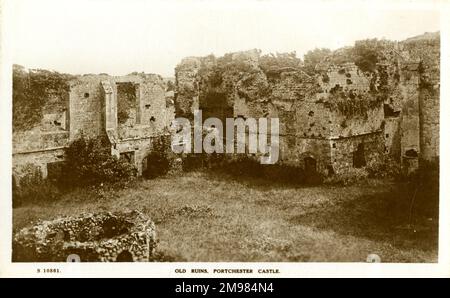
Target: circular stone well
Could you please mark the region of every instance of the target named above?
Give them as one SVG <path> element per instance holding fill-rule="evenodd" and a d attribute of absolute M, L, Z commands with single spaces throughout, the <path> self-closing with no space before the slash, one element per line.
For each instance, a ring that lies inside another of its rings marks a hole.
<path fill-rule="evenodd" d="M 64 217 L 49 221 L 42 221 L 35 225 L 23 229 L 16 233 L 13 240 L 13 261 L 19 262 L 126 262 L 151 261 L 156 244 L 155 237 L 155 225 L 149 218 L 137 211 L 125 212 L 85 214 L 75 217 Z"/>

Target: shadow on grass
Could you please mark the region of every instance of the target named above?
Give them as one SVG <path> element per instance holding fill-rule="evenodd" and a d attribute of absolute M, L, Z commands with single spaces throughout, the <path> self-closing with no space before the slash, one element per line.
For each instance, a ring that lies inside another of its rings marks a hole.
<path fill-rule="evenodd" d="M 438 249 L 438 186 L 422 185 L 415 187 L 410 183 L 396 184 L 392 189 L 373 194 L 352 197 L 350 192 L 348 197 L 341 200 L 335 204 L 330 204 L 321 208 L 317 208 L 299 215 L 292 216 L 287 220 L 293 224 L 305 225 L 324 230 L 331 230 L 340 234 L 366 238 L 370 240 L 390 242 L 394 246 L 398 248 L 418 249 L 426 251 Z"/>
<path fill-rule="evenodd" d="M 204 170 L 202 171 L 208 175 L 208 179 L 217 182 L 230 181 L 241 184 L 247 187 L 255 189 L 264 190 L 284 189 L 289 188 L 299 189 L 302 188 L 306 188 L 320 185 L 320 182 L 318 182 L 312 178 L 308 181 L 302 180 L 296 180 L 294 174 L 291 176 L 291 179 L 281 176 L 281 177 L 273 174 L 271 175 L 262 173 L 257 175 L 239 174 L 231 173 L 225 170 L 221 171 L 213 170 Z"/>

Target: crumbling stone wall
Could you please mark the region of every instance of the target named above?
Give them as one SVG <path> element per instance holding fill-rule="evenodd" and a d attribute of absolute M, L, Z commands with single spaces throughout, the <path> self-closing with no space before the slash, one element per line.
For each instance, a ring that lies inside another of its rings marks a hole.
<path fill-rule="evenodd" d="M 312 139 L 319 138 L 325 139 L 331 137 L 333 128 L 332 114 L 326 104 L 319 102 L 303 101 L 295 104 L 295 118 L 292 124 L 288 121 L 290 119 L 284 119 L 280 118 L 280 122 L 285 123 L 281 126 L 288 126 L 292 125 L 296 136 L 303 138 L 308 138 Z"/>
<path fill-rule="evenodd" d="M 82 101 L 77 97 L 87 93 L 98 94 L 101 108 L 99 114 L 89 114 L 85 116 L 86 122 L 94 122 L 101 126 L 100 133 L 93 135 L 98 136 L 106 133 L 112 145 L 111 153 L 119 158 L 126 158 L 136 166 L 139 176 L 145 166 L 145 156 L 152 150 L 151 139 L 168 133 L 168 129 L 174 117 L 174 107 L 166 100 L 165 83 L 162 77 L 158 75 L 141 73 L 118 77 L 100 76 L 90 77 L 90 83 L 81 85 L 72 99 Z M 121 113 L 120 118 L 117 113 Z M 119 121 L 121 116 L 123 120 Z"/>
<path fill-rule="evenodd" d="M 383 106 L 382 102 L 379 102 L 378 106 L 371 109 L 367 111 L 366 115 L 356 115 L 349 117 L 338 112 L 330 112 L 330 133 L 332 138 L 352 137 L 354 136 L 378 132 L 380 132 L 383 130 L 384 120 Z"/>
<path fill-rule="evenodd" d="M 44 178 L 48 176 L 49 172 L 48 165 L 52 163 L 56 163 L 64 161 L 64 148 L 63 147 L 59 148 L 50 148 L 47 150 L 43 150 L 23 152 L 17 152 L 13 154 L 12 165 L 12 171 L 17 181 L 20 185 L 20 179 L 25 173 L 21 170 L 29 164 L 33 164 L 40 169 L 41 173 Z"/>
<path fill-rule="evenodd" d="M 157 75 L 147 74 L 139 74 L 113 78 L 111 84 L 117 97 L 119 107 L 122 101 L 127 101 L 131 100 L 122 93 L 118 92 L 118 86 L 123 85 L 131 85 L 134 92 L 132 100 L 136 101 L 128 105 L 127 119 L 118 125 L 118 134 L 120 139 L 134 138 L 145 135 L 146 136 L 161 132 L 170 125 L 170 122 L 173 118 L 173 108 L 167 105 L 165 94 L 165 83 L 161 77 Z"/>
<path fill-rule="evenodd" d="M 133 161 L 138 170 L 138 173 L 142 173 L 142 168 L 145 164 L 145 157 L 151 149 L 151 139 L 157 136 L 168 134 L 168 129 L 174 117 L 174 107 L 170 99 L 166 100 L 165 83 L 161 76 L 150 74 L 135 74 L 127 76 L 115 77 L 104 75 L 87 75 L 77 77 L 69 82 L 69 90 L 65 101 L 60 98 L 50 98 L 42 108 L 43 117 L 40 123 L 31 129 L 24 131 L 15 131 L 13 135 L 13 167 L 16 178 L 20 178 L 20 168 L 30 162 L 40 167 L 44 178 L 47 176 L 47 163 L 64 161 L 64 149 L 70 141 L 82 136 L 87 137 L 95 137 L 108 136 L 112 146 L 111 153 L 118 157 L 133 155 Z M 118 114 L 118 105 L 123 98 L 117 88 L 118 84 L 131 84 L 135 91 L 134 98 L 130 110 L 126 110 L 124 123 L 119 123 Z"/>
<path fill-rule="evenodd" d="M 363 157 L 364 165 L 366 165 L 373 161 L 378 160 L 384 153 L 384 141 L 382 133 L 378 132 L 373 133 L 358 135 L 351 137 L 335 139 L 330 140 L 332 165 L 334 170 L 337 174 L 344 172 L 350 168 L 359 167 L 355 163 L 355 159 L 360 149 Z"/>
<path fill-rule="evenodd" d="M 332 77 L 324 81 L 322 76 L 312 77 L 303 72 L 300 68 L 284 67 L 266 69 L 260 66 L 259 51 L 248 51 L 224 55 L 226 56 L 218 58 L 210 57 L 184 59 L 176 68 L 177 85 L 176 108 L 177 116 L 191 115 L 193 110 L 197 108 L 207 112 L 204 118 L 213 116 L 222 119 L 225 114 L 229 117 L 254 118 L 280 118 L 280 163 L 301 167 L 305 167 L 305 158 L 313 159 L 317 170 L 322 173 L 333 173 L 330 139 L 337 138 L 352 138 L 359 135 L 374 134 L 382 137 L 383 123 L 383 102 L 374 98 L 375 103 L 368 106 L 364 115 L 344 114 L 335 107 L 334 97 L 329 94 L 335 86 L 344 83 L 349 86 L 338 90 L 348 93 L 355 91 L 367 97 L 371 82 L 367 75 L 359 71 L 354 64 L 346 64 L 341 67 L 332 66 L 327 73 Z M 367 151 L 376 150 L 373 156 L 378 156 L 379 147 L 367 146 Z M 338 158 L 336 163 L 342 162 L 348 164 L 343 158 Z M 353 77 L 354 82 L 347 84 L 348 77 Z"/>
<path fill-rule="evenodd" d="M 370 82 L 372 78 L 371 75 L 362 71 L 353 63 L 345 63 L 340 65 L 336 65 L 332 64 L 327 68 L 325 73 L 320 75 L 319 82 L 321 86 L 323 95 L 327 95 L 331 92 L 333 88 L 341 87 L 345 91 L 352 91 L 356 94 L 361 94 L 366 93 L 370 91 Z"/>
<path fill-rule="evenodd" d="M 175 112 L 176 116 L 181 117 L 185 117 L 189 119 L 193 119 L 193 111 L 198 108 L 198 100 L 199 92 L 198 79 L 197 75 L 200 68 L 201 63 L 201 59 L 196 57 L 189 57 L 183 59 L 181 63 L 176 67 L 175 72 L 175 76 L 176 92 L 174 100 L 175 106 Z"/>
<path fill-rule="evenodd" d="M 421 62 L 419 70 L 420 78 L 419 86 L 420 88 L 419 98 L 420 118 L 420 136 L 421 158 L 430 161 L 436 161 L 439 157 L 439 141 L 440 115 L 440 40 L 438 36 L 420 41 L 413 45 L 409 46 L 415 50 L 411 50 L 414 55 L 417 51 Z"/>
<path fill-rule="evenodd" d="M 44 177 L 47 175 L 47 163 L 56 162 L 61 161 L 63 148 L 68 144 L 69 138 L 69 95 L 67 82 L 70 76 L 42 70 L 33 70 L 25 72 L 23 68 L 14 66 L 14 80 L 13 84 L 14 100 L 13 105 L 17 119 L 13 122 L 12 147 L 13 156 L 12 160 L 13 174 L 18 182 L 23 174 L 21 169 L 30 163 L 34 164 L 40 168 Z M 39 105 L 23 102 L 27 100 L 30 101 L 41 101 Z M 33 119 L 21 119 L 27 115 L 33 113 Z M 23 110 L 24 115 L 16 115 Z M 29 97 L 22 98 L 26 93 Z"/>
<path fill-rule="evenodd" d="M 421 110 L 420 140 L 421 152 L 421 158 L 430 161 L 434 161 L 440 157 L 439 148 L 440 114 L 439 105 L 440 107 L 439 91 L 439 87 L 434 87 L 434 91 L 425 90 L 421 91 L 419 99 Z"/>
<path fill-rule="evenodd" d="M 333 146 L 342 143 L 345 150 L 367 142 L 363 150 L 370 156 L 378 156 L 381 151 L 401 161 L 407 157 L 408 164 L 418 164 L 413 159 L 437 160 L 439 156 L 439 69 L 440 47 L 439 34 L 426 34 L 401 42 L 379 41 L 371 44 L 377 48 L 377 61 L 366 72 L 360 69 L 351 48 L 338 49 L 317 66 L 315 75 L 303 73 L 301 62 L 292 55 L 261 57 L 261 52 L 257 50 L 227 54 L 218 58 L 213 56 L 184 58 L 175 70 L 176 87 L 175 94 L 166 93 L 164 80 L 158 75 L 134 73 L 126 76 L 90 75 L 78 77 L 71 82 L 68 100 L 57 92 L 50 92 L 48 100 L 41 106 L 42 118 L 39 124 L 25 131 L 13 131 L 13 168 L 19 168 L 23 163 L 36 162 L 45 171 L 45 163 L 60 160 L 61 150 L 82 133 L 89 137 L 107 135 L 111 143 L 111 154 L 132 160 L 141 172 L 145 165 L 145 157 L 152 148 L 152 139 L 157 136 L 167 135 L 172 120 L 177 116 L 193 120 L 193 110 L 202 109 L 205 118 L 213 116 L 222 119 L 230 117 L 241 118 L 279 117 L 280 121 L 280 141 L 281 151 L 280 162 L 301 166 L 305 155 L 317 161 L 317 170 L 324 173 L 341 171 L 350 165 L 349 157 L 340 155 Z M 118 118 L 120 101 L 123 97 L 117 89 L 118 84 L 131 84 L 135 90 L 130 104 L 126 110 L 127 119 L 122 123 Z M 382 145 L 376 147 L 374 141 L 380 141 Z"/>
<path fill-rule="evenodd" d="M 64 217 L 49 221 L 42 221 L 35 225 L 23 229 L 14 235 L 13 242 L 13 261 L 18 262 L 66 262 L 74 255 L 78 256 L 80 262 L 126 262 L 151 261 L 156 244 L 154 223 L 148 218 L 138 211 L 130 211 L 132 212 L 85 214 L 75 217 Z"/>

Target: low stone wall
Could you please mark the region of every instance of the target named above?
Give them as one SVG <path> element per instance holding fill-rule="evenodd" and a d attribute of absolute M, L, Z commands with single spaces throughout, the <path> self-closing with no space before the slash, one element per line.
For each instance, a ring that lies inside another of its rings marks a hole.
<path fill-rule="evenodd" d="M 80 262 L 136 262 L 151 261 L 155 245 L 155 226 L 151 220 L 138 211 L 131 212 L 86 214 L 76 217 L 68 217 L 60 218 L 50 221 L 43 221 L 35 225 L 23 229 L 15 234 L 13 241 L 13 262 L 63 262 L 76 260 L 79 256 Z"/>

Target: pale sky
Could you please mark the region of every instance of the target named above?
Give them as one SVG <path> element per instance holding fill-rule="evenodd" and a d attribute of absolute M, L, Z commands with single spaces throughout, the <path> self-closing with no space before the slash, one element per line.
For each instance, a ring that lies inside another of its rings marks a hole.
<path fill-rule="evenodd" d="M 313 0 L 308 3 L 296 1 L 186 1 L 100 0 L 14 0 L 9 3 L 12 15 L 10 33 L 13 62 L 31 68 L 45 68 L 74 74 L 91 73 L 107 73 L 113 75 L 122 75 L 135 71 L 160 74 L 164 76 L 173 76 L 175 66 L 186 56 L 204 56 L 212 53 L 219 56 L 227 52 L 259 48 L 263 53 L 296 51 L 298 56 L 302 58 L 304 53 L 316 47 L 326 47 L 332 49 L 353 44 L 355 40 L 375 37 L 400 40 L 427 32 L 440 31 L 439 14 L 434 6 L 421 7 L 400 5 L 385 7 L 364 1 L 352 2 L 342 1 L 346 6 L 330 0 L 326 6 Z"/>

